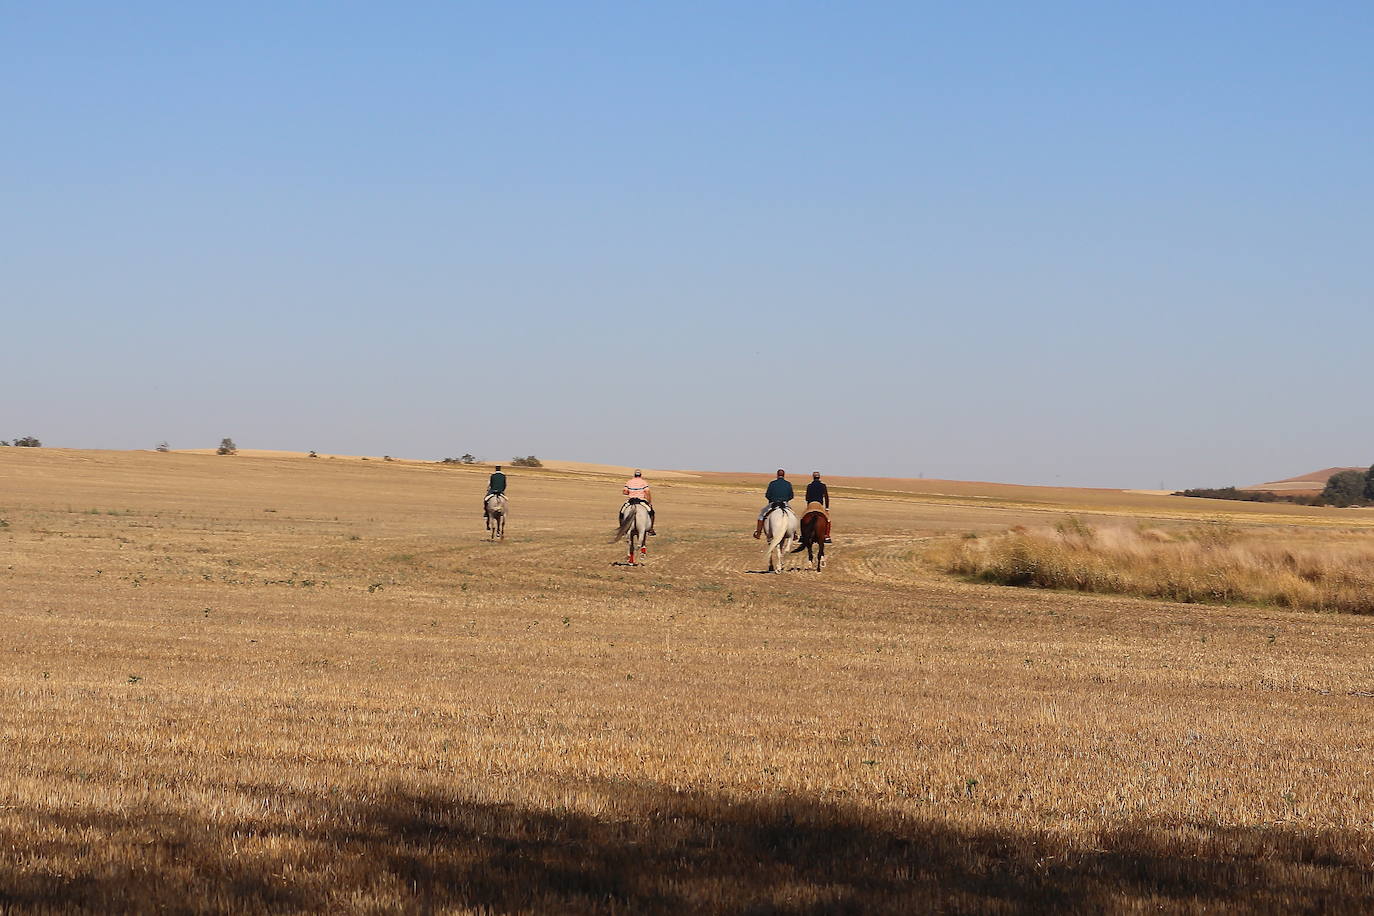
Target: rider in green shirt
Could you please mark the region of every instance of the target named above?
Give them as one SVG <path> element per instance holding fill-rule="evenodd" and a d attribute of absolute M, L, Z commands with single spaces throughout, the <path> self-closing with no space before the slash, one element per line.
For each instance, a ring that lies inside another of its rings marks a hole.
<path fill-rule="evenodd" d="M 487 506 L 486 502 L 489 497 L 493 495 L 504 495 L 507 484 L 507 477 L 502 473 L 501 466 L 496 466 L 495 471 L 490 475 L 488 488 L 483 500 L 483 514 L 485 518 L 487 514 Z"/>

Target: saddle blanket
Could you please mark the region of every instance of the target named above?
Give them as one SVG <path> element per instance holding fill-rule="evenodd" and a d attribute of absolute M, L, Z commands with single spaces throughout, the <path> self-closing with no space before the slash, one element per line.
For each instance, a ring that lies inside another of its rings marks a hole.
<path fill-rule="evenodd" d="M 820 512 L 828 518 L 828 511 L 821 502 L 808 502 L 803 515 L 815 512 Z"/>

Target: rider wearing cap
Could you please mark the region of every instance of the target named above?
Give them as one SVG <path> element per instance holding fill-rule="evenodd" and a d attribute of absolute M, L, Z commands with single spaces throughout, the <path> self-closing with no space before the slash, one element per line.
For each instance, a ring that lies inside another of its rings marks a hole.
<path fill-rule="evenodd" d="M 755 531 L 752 537 L 757 538 L 761 537 L 764 521 L 770 510 L 775 506 L 781 506 L 790 510 L 790 506 L 787 505 L 795 496 L 791 483 L 785 479 L 785 473 L 784 469 L 778 469 L 776 478 L 768 484 L 765 494 L 767 502 L 759 514 Z"/>
<path fill-rule="evenodd" d="M 805 498 L 808 510 L 814 505 L 819 505 L 823 507 L 828 518 L 830 506 L 830 499 L 827 486 L 821 479 L 820 471 L 813 471 L 813 478 L 806 490 Z M 832 539 L 828 536 L 825 539 L 828 544 Z"/>
<path fill-rule="evenodd" d="M 632 478 L 625 483 L 623 492 L 629 499 L 629 504 L 640 500 L 646 505 L 650 518 L 650 524 L 649 535 L 657 535 L 654 529 L 655 519 L 655 511 L 653 507 L 650 486 L 642 476 L 642 470 L 636 469 Z"/>

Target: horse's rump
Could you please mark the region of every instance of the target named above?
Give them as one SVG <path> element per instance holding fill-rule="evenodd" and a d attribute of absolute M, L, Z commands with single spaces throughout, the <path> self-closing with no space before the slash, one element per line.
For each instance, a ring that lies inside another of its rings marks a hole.
<path fill-rule="evenodd" d="M 613 540 L 618 539 L 625 536 L 641 517 L 642 511 L 642 523 L 640 523 L 640 530 L 647 530 L 649 518 L 648 505 L 643 500 L 633 499 L 627 501 L 622 507 L 619 514 L 619 528 Z"/>
<path fill-rule="evenodd" d="M 824 511 L 809 511 L 801 518 L 801 536 L 803 541 L 814 540 L 822 540 L 830 534 L 830 522 L 828 516 Z"/>

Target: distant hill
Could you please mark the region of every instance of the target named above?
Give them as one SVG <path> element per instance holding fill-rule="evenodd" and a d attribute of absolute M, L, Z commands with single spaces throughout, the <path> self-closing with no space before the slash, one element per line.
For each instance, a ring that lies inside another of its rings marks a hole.
<path fill-rule="evenodd" d="M 1346 470 L 1354 470 L 1364 473 L 1368 469 L 1364 467 L 1347 468 L 1343 467 L 1333 467 L 1286 479 L 1244 487 L 1242 489 L 1297 495 L 1313 495 L 1321 493 L 1330 477 L 1339 472 Z"/>

